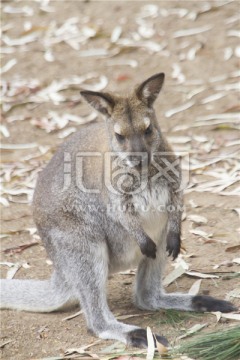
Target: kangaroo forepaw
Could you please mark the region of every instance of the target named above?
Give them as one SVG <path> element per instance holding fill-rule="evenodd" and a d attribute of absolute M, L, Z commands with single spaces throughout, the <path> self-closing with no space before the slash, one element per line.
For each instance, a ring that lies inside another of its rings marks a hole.
<path fill-rule="evenodd" d="M 148 238 L 146 243 L 143 243 L 145 244 L 140 246 L 140 247 L 142 254 L 147 256 L 148 257 L 155 259 L 156 257 L 157 246 L 156 245 L 150 238 Z"/>
<path fill-rule="evenodd" d="M 224 300 L 220 300 L 209 296 L 205 296 L 197 295 L 199 296 L 194 296 L 192 302 L 194 310 L 194 311 L 198 311 L 202 312 L 207 311 L 211 312 L 212 311 L 219 311 L 223 313 L 233 312 L 238 310 L 238 308 L 230 302 Z"/>
<path fill-rule="evenodd" d="M 127 341 L 128 345 L 135 347 L 142 348 L 147 348 L 148 344 L 147 337 L 147 333 L 145 329 L 137 329 L 128 333 Z M 155 334 L 154 337 L 155 346 L 156 348 L 156 343 L 155 336 L 157 340 L 157 341 L 167 347 L 168 345 L 168 341 L 165 337 L 158 335 Z"/>
<path fill-rule="evenodd" d="M 171 256 L 172 254 L 173 260 L 176 259 L 180 252 L 181 245 L 181 241 L 180 234 L 176 233 L 177 232 L 170 231 L 167 236 L 167 245 L 166 249 L 168 253 L 168 256 Z"/>

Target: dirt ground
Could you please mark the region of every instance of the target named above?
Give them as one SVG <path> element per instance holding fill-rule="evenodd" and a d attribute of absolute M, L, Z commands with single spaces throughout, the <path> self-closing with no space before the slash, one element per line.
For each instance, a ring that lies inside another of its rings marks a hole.
<path fill-rule="evenodd" d="M 155 105 L 162 131 L 166 132 L 176 150 L 187 150 L 194 161 L 207 162 L 215 156 L 225 156 L 224 161 L 200 167 L 191 172 L 189 188 L 185 196 L 185 208 L 186 216 L 183 222 L 183 243 L 186 251 L 183 257 L 192 270 L 204 273 L 219 273 L 219 278 L 202 279 L 200 292 L 224 299 L 229 292 L 239 287 L 239 277 L 228 277 L 228 281 L 222 276 L 239 272 L 239 263 L 232 261 L 239 258 L 239 248 L 230 248 L 240 244 L 240 228 L 238 211 L 239 203 L 235 182 L 223 188 L 211 186 L 210 181 L 216 181 L 215 174 L 237 172 L 237 157 L 236 152 L 239 148 L 237 122 L 232 115 L 239 111 L 239 93 L 236 86 L 236 75 L 239 68 L 239 21 L 235 20 L 240 5 L 239 1 L 165 1 L 151 2 L 155 7 L 143 7 L 151 3 L 140 1 L 49 1 L 50 11 L 42 1 L 3 1 L 2 18 L 3 44 L 2 67 L 13 58 L 18 62 L 3 74 L 4 84 L 9 87 L 18 78 L 26 81 L 13 96 L 13 107 L 3 109 L 3 124 L 10 134 L 1 141 L 11 147 L 2 151 L 4 198 L 10 203 L 2 205 L 2 233 L 6 235 L 1 240 L 1 277 L 5 277 L 9 268 L 5 263 L 22 264 L 14 278 L 46 279 L 51 274 L 51 266 L 41 243 L 21 251 L 3 251 L 37 240 L 31 213 L 30 200 L 21 188 L 32 191 L 38 172 L 51 157 L 62 140 L 58 137 L 62 130 L 56 126 L 50 133 L 45 130 L 42 119 L 49 116 L 51 110 L 61 115 L 65 113 L 84 117 L 92 111 L 81 101 L 77 85 L 68 87 L 63 93 L 67 100 L 57 102 L 52 99 L 29 102 L 29 96 L 36 94 L 55 80 L 67 79 L 75 75 L 82 76 L 93 72 L 105 76 L 108 81 L 107 88 L 113 91 L 125 91 L 149 76 L 162 71 L 166 73 L 166 80 L 163 92 Z M 97 340 L 87 332 L 84 319 L 82 315 L 68 321 L 61 320 L 79 310 L 73 309 L 68 311 L 49 314 L 39 314 L 5 310 L 1 312 L 1 358 L 5 360 L 25 360 L 62 356 L 68 348 L 78 348 Z M 180 314 L 178 322 L 171 322 L 163 310 L 150 314 L 136 309 L 132 303 L 132 286 L 135 276 L 118 274 L 109 279 L 109 302 L 111 310 L 117 315 L 140 315 L 124 321 L 144 327 L 150 326 L 156 333 L 164 334 L 173 345 L 179 336 L 196 323 L 207 323 L 205 331 L 225 328 L 234 324 L 232 320 L 223 319 L 218 322 L 213 314 L 185 316 Z M 77 18 L 75 25 L 80 31 L 85 25 L 97 33 L 76 48 L 65 41 L 47 44 L 46 33 L 53 24 L 58 28 L 71 18 Z M 185 274 L 168 286 L 167 291 L 187 292 L 197 278 Z M 225 114 L 228 120 L 217 123 L 215 117 L 211 123 L 201 125 L 199 117 L 213 114 Z M 7 40 L 20 38 L 39 31 L 34 41 L 21 45 L 15 45 Z M 119 39 L 132 39 L 131 45 L 117 44 L 112 34 L 116 26 L 121 26 L 122 32 Z M 104 56 L 84 56 L 84 51 L 103 49 L 108 53 Z M 28 144 L 37 143 L 37 148 L 12 149 L 11 144 Z M 188 109 L 169 115 L 168 111 L 192 101 Z M 113 342 L 102 341 L 91 349 L 95 353 Z M 205 224 L 192 221 L 190 215 L 200 215 L 208 219 Z M 187 29 L 204 29 L 191 35 L 176 33 Z M 50 48 L 54 57 L 54 61 L 47 61 L 43 54 Z M 29 90 L 28 84 L 33 78 L 40 82 L 34 90 Z M 199 183 L 209 181 L 209 188 L 202 192 Z M 153 32 L 150 36 L 142 24 L 144 20 Z M 82 128 L 78 123 L 71 122 L 64 127 Z M 28 8 L 19 13 L 12 13 L 11 8 Z M 239 298 L 231 297 L 231 301 L 240 306 Z M 30 171 L 21 175 L 21 169 L 28 166 Z M 168 272 L 173 270 L 172 261 L 168 261 Z M 5 87 L 5 97 L 11 100 L 11 95 Z M 217 93 L 216 99 L 203 100 Z M 142 14 L 139 21 L 139 14 L 149 11 L 145 18 Z M 10 192 L 14 189 L 20 190 L 16 195 Z M 12 172 L 19 169 L 18 176 Z M 196 233 L 196 229 L 206 233 Z M 129 66 L 128 60 L 134 60 Z M 39 145 L 42 152 L 39 156 Z"/>

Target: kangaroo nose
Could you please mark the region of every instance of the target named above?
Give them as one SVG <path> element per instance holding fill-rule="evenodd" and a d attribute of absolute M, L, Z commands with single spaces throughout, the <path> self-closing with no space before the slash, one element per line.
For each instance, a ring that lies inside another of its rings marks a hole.
<path fill-rule="evenodd" d="M 140 136 L 134 135 L 131 140 L 131 146 L 132 152 L 141 153 L 147 153 L 147 149 L 145 145 Z"/>
<path fill-rule="evenodd" d="M 148 165 L 148 153 L 146 152 L 142 153 L 139 153 L 135 155 L 131 155 L 128 157 L 129 161 L 133 167 L 139 168 L 144 167 Z"/>
<path fill-rule="evenodd" d="M 129 159 L 133 166 L 136 167 L 141 165 L 142 161 L 141 157 L 139 156 L 130 156 Z"/>

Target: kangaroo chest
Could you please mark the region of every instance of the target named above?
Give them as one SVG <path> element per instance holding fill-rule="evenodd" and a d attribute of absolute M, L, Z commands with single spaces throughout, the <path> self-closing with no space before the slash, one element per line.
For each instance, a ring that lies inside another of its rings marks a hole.
<path fill-rule="evenodd" d="M 140 194 L 134 198 L 134 203 L 137 208 L 139 214 L 141 219 L 141 224 L 143 229 L 150 238 L 157 243 L 161 240 L 161 233 L 165 228 L 167 223 L 168 217 L 167 209 L 169 201 L 169 193 L 167 188 L 163 188 L 161 189 L 155 189 L 151 191 L 147 189 Z"/>

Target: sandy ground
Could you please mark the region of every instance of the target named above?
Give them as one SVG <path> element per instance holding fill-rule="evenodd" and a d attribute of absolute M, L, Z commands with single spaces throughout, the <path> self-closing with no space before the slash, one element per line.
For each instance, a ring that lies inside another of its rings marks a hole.
<path fill-rule="evenodd" d="M 236 84 L 236 78 L 229 75 L 239 70 L 239 47 L 237 51 L 238 36 L 230 31 L 236 31 L 239 24 L 233 19 L 239 9 L 239 2 L 233 1 L 227 4 L 211 1 L 212 10 L 201 12 L 204 2 L 191 1 L 161 1 L 153 3 L 160 9 L 158 15 L 148 17 L 148 22 L 154 25 L 155 35 L 140 40 L 165 45 L 163 50 L 153 51 L 144 47 L 125 46 L 115 57 L 80 56 L 81 52 L 91 49 L 115 49 L 114 44 L 110 45 L 110 38 L 114 28 L 118 25 L 122 26 L 122 38 L 135 38 L 139 25 L 136 18 L 147 3 L 140 1 L 125 2 L 71 1 L 49 1 L 55 12 L 48 12 L 40 9 L 41 2 L 31 1 L 3 1 L 3 7 L 10 6 L 15 8 L 30 7 L 34 12 L 26 17 L 24 13 L 12 14 L 7 11 L 2 12 L 3 25 L 13 24 L 3 32 L 11 39 L 19 38 L 28 26 L 27 22 L 46 31 L 53 21 L 59 28 L 68 18 L 77 17 L 79 29 L 86 24 L 98 31 L 96 36 L 89 39 L 77 50 L 65 42 L 57 43 L 52 46 L 55 61 L 45 61 L 42 37 L 24 46 L 2 45 L 14 49 L 14 53 L 1 55 L 3 65 L 14 57 L 18 63 L 3 75 L 7 84 L 18 78 L 27 80 L 38 79 L 42 87 L 53 81 L 77 75 L 81 76 L 94 71 L 108 78 L 107 88 L 113 91 L 124 91 L 153 74 L 162 71 L 166 73 L 166 81 L 163 93 L 156 106 L 162 130 L 170 137 L 189 136 L 193 141 L 188 148 L 194 156 L 206 161 L 217 152 L 222 155 L 227 148 L 230 154 L 237 150 L 237 144 L 226 148 L 226 143 L 240 138 L 236 126 L 229 123 L 219 126 L 193 126 L 198 116 L 213 114 L 234 113 L 239 109 L 238 94 L 234 87 L 224 88 L 227 84 Z M 226 262 L 216 272 L 238 272 L 240 266 L 231 261 L 239 256 L 239 252 L 226 251 L 230 246 L 239 245 L 239 215 L 232 209 L 240 207 L 238 196 L 224 195 L 212 191 L 204 192 L 190 191 L 185 194 L 186 215 L 198 214 L 207 218 L 207 224 L 199 226 L 186 218 L 183 222 L 183 242 L 187 254 L 193 257 L 184 257 L 191 269 L 205 273 L 212 272 L 214 265 Z M 1 314 L 1 358 L 5 360 L 30 360 L 63 355 L 65 350 L 93 343 L 96 339 L 87 332 L 82 315 L 68 321 L 61 320 L 78 309 L 74 309 L 65 313 L 37 314 L 3 310 Z M 41 119 L 52 110 L 60 114 L 69 113 L 81 116 L 88 114 L 90 110 L 78 97 L 79 92 L 76 86 L 64 93 L 79 99 L 75 102 L 65 100 L 57 105 L 50 101 L 35 104 L 29 103 L 14 107 L 3 113 L 3 121 L 11 136 L 2 138 L 4 144 L 36 143 L 42 146 L 49 146 L 49 150 L 31 165 L 38 169 L 46 163 L 55 151 L 58 144 L 63 141 L 58 136 L 60 130 L 55 129 L 50 134 L 32 123 L 32 119 Z M 33 236 L 27 229 L 34 228 L 30 204 L 23 195 L 13 196 L 14 202 L 7 195 L 10 205 L 2 207 L 2 233 L 9 235 L 1 239 L 1 262 L 29 264 L 18 271 L 14 278 L 47 278 L 52 271 L 44 249 L 40 244 L 28 248 L 20 253 L 2 251 L 33 241 Z M 206 323 L 207 327 L 203 331 L 225 328 L 234 323 L 227 320 L 217 323 L 214 315 L 208 314 L 182 317 L 177 324 L 168 322 L 164 310 L 148 315 L 132 306 L 132 284 L 135 276 L 118 274 L 109 279 L 109 305 L 114 314 L 123 315 L 140 314 L 125 321 L 144 327 L 149 326 L 155 331 L 166 336 L 173 343 L 187 329 L 197 323 Z M 203 279 L 199 293 L 207 293 L 224 299 L 228 293 L 239 286 L 239 278 L 224 280 L 221 275 L 218 279 Z M 25 157 L 32 154 L 33 149 L 21 150 L 4 150 L 2 154 L 3 165 L 10 165 L 20 161 Z M 196 278 L 184 275 L 168 287 L 168 291 L 188 291 Z M 190 92 L 202 86 L 203 90 L 192 97 L 194 104 L 187 110 L 179 112 L 168 118 L 164 116 L 167 111 L 186 103 Z M 176 31 L 211 26 L 210 30 L 183 37 L 174 37 Z M 195 58 L 191 60 L 191 53 L 186 60 L 183 55 L 197 44 L 201 44 Z M 214 235 L 207 240 L 190 232 L 196 228 Z M 210 144 L 209 152 L 194 140 L 197 136 L 207 137 L 206 144 Z M 201 101 L 217 92 L 223 92 L 223 97 L 207 103 Z M 137 67 L 112 64 L 117 61 L 124 62 L 131 59 L 137 61 Z M 202 172 L 191 174 L 191 181 L 197 182 L 205 178 Z M 180 67 L 185 80 L 173 73 L 176 64 Z M 112 343 L 102 341 L 92 351 L 97 351 Z M 212 83 L 208 80 L 223 75 L 223 79 Z M 1 266 L 2 277 L 6 276 L 7 266 Z M 227 60 L 227 49 L 233 49 L 233 53 Z M 185 129 L 175 130 L 177 125 L 186 125 Z M 230 298 L 234 303 L 239 305 L 239 298 Z M 168 272 L 174 268 L 169 260 Z M 181 8 L 186 9 L 186 15 L 180 12 Z M 82 125 L 70 124 L 78 129 Z M 199 14 L 194 21 L 194 13 Z M 14 116 L 17 121 L 11 121 Z"/>

